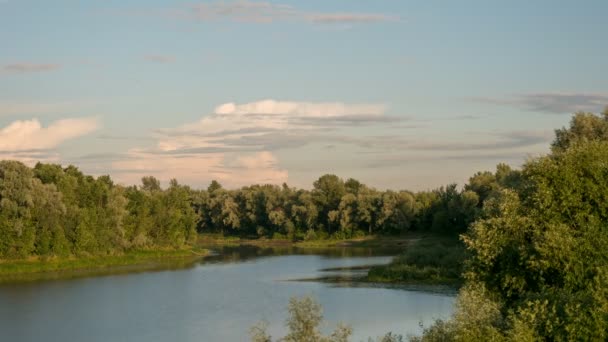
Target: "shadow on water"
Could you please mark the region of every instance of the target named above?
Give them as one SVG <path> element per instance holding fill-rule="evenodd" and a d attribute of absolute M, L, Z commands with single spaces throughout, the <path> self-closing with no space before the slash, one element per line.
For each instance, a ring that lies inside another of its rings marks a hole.
<path fill-rule="evenodd" d="M 265 247 L 250 245 L 228 246 L 219 246 L 209 245 L 204 247 L 212 251 L 212 254 L 204 258 L 202 262 L 224 263 L 245 261 L 258 258 L 266 257 L 290 255 L 313 255 L 331 258 L 368 257 L 395 256 L 401 251 L 396 248 L 381 248 L 359 247 L 326 247 L 320 248 L 314 247 L 272 246 Z"/>

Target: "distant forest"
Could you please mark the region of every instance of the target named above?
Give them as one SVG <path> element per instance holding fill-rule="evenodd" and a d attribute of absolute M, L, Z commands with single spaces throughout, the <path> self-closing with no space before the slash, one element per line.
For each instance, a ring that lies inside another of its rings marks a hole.
<path fill-rule="evenodd" d="M 109 176 L 92 177 L 84 174 L 75 167 L 39 163 L 32 169 L 17 161 L 0 161 L 0 258 L 22 258 L 34 255 L 47 256 L 114 254 L 133 249 L 164 247 L 178 248 L 194 242 L 198 233 L 211 232 L 234 236 L 277 238 L 294 240 L 341 239 L 373 234 L 396 234 L 412 231 L 424 231 L 445 234 L 461 234 L 478 215 L 485 199 L 498 188 L 516 186 L 519 175 L 503 163 L 497 167 L 496 173 L 486 172 L 476 174 L 461 191 L 453 184 L 435 190 L 415 193 L 408 191 L 378 191 L 353 179 L 344 180 L 334 175 L 324 175 L 314 182 L 312 191 L 273 185 L 254 185 L 235 190 L 227 190 L 214 180 L 206 190 L 196 190 L 172 180 L 167 189 L 161 189 L 160 182 L 153 177 L 143 177 L 141 186 L 123 186 L 115 184 Z"/>
<path fill-rule="evenodd" d="M 314 182 L 312 191 L 273 185 L 254 185 L 235 190 L 227 190 L 214 180 L 206 190 L 196 190 L 172 180 L 167 189 L 161 189 L 160 182 L 153 177 L 143 177 L 142 185 L 125 187 L 114 183 L 109 176 L 92 177 L 84 174 L 75 167 L 39 163 L 32 169 L 17 161 L 0 161 L 0 257 L 13 259 L 31 256 L 52 256 L 114 254 L 133 249 L 164 247 L 178 248 L 194 242 L 198 233 L 211 232 L 234 236 L 277 238 L 294 240 L 341 239 L 373 234 L 398 234 L 410 231 L 459 234 L 478 216 L 486 198 L 499 188 L 516 186 L 520 173 L 503 164 L 499 165 L 495 173 L 483 172 L 475 174 L 461 191 L 453 184 L 435 190 L 414 193 L 409 191 L 379 191 L 365 185 L 354 179 L 343 180 L 335 175 L 324 175 Z"/>

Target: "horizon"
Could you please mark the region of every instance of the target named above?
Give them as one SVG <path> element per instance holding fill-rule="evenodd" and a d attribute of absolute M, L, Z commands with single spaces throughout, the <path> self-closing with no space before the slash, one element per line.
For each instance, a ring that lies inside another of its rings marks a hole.
<path fill-rule="evenodd" d="M 548 153 L 554 130 L 567 125 L 574 111 L 599 112 L 608 104 L 608 84 L 601 72 L 608 49 L 604 42 L 608 24 L 603 18 L 608 2 L 586 1 L 585 6 L 565 1 L 516 1 L 500 5 L 474 1 L 439 5 L 398 2 L 298 1 L 110 1 L 74 6 L 67 1 L 51 2 L 0 0 L 0 40 L 4 43 L 0 62 L 0 159 L 15 159 L 32 166 L 35 162 L 73 164 L 86 174 L 109 175 L 118 183 L 139 185 L 141 177 L 151 175 L 166 184 L 171 177 L 194 188 L 205 188 L 214 179 L 227 188 L 267 183 L 308 189 L 320 175 L 331 174 L 354 179 L 377 189 L 429 190 L 452 183 L 463 185 L 476 171 L 494 171 L 498 162 L 520 167 L 527 158 Z"/>

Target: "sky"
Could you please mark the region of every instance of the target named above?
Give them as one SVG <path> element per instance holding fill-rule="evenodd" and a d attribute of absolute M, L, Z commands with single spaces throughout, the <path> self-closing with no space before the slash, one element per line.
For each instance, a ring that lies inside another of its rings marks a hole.
<path fill-rule="evenodd" d="M 526 1 L 341 0 L 219 1 L 128 1 L 0 0 L 0 157 L 34 165 L 37 161 L 75 165 L 91 175 L 109 174 L 118 184 L 137 184 L 143 175 L 153 175 L 166 184 L 172 178 L 200 189 L 215 179 L 230 189 L 260 182 L 310 188 L 314 180 L 326 173 L 359 180 L 378 189 L 424 190 L 455 182 L 463 185 L 476 171 L 493 170 L 500 161 L 518 168 L 528 159 L 547 153 L 555 129 L 567 126 L 573 111 L 600 112 L 608 102 L 608 46 L 606 42 L 608 1 Z"/>

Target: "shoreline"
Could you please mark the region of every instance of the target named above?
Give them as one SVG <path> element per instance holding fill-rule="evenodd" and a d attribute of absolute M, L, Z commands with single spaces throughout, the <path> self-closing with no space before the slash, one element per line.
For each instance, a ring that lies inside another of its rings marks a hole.
<path fill-rule="evenodd" d="M 183 261 L 193 261 L 209 255 L 209 250 L 197 247 L 172 250 L 168 249 L 132 251 L 117 255 L 38 259 L 6 260 L 0 260 L 0 283 L 15 282 L 43 279 L 61 278 L 65 276 L 93 275 L 111 273 L 123 273 L 149 270 L 171 266 Z"/>
<path fill-rule="evenodd" d="M 385 265 L 368 265 L 351 268 L 329 269 L 321 271 L 354 271 L 359 274 L 355 278 L 345 279 L 331 279 L 334 277 L 321 277 L 316 281 L 327 282 L 356 281 L 358 283 L 372 283 L 399 286 L 419 285 L 459 287 L 460 283 L 459 279 L 440 276 L 434 272 L 427 273 L 429 268 L 411 265 L 405 269 L 398 267 L 398 273 L 393 269 L 401 254 L 422 244 L 436 241 L 438 237 L 420 234 L 414 234 L 398 236 L 372 236 L 342 240 L 329 240 L 293 241 L 282 239 L 247 239 L 221 236 L 216 234 L 201 234 L 194 247 L 182 249 L 157 249 L 132 251 L 119 255 L 15 260 L 0 260 L 0 284 L 18 282 L 42 280 L 143 272 L 153 270 L 182 269 L 193 265 L 195 261 L 210 255 L 213 247 L 229 247 L 248 246 L 260 248 L 299 248 L 313 250 L 327 248 L 364 248 L 393 250 L 395 253 L 392 261 Z"/>
<path fill-rule="evenodd" d="M 413 234 L 397 236 L 377 236 L 375 235 L 348 239 L 334 240 L 331 239 L 294 241 L 286 239 L 256 238 L 257 239 L 234 237 L 223 237 L 219 234 L 200 234 L 197 244 L 203 246 L 207 245 L 226 246 L 248 245 L 262 247 L 284 247 L 317 248 L 350 247 L 373 248 L 404 248 L 413 245 L 419 241 L 427 238 L 427 236 L 422 234 Z"/>

